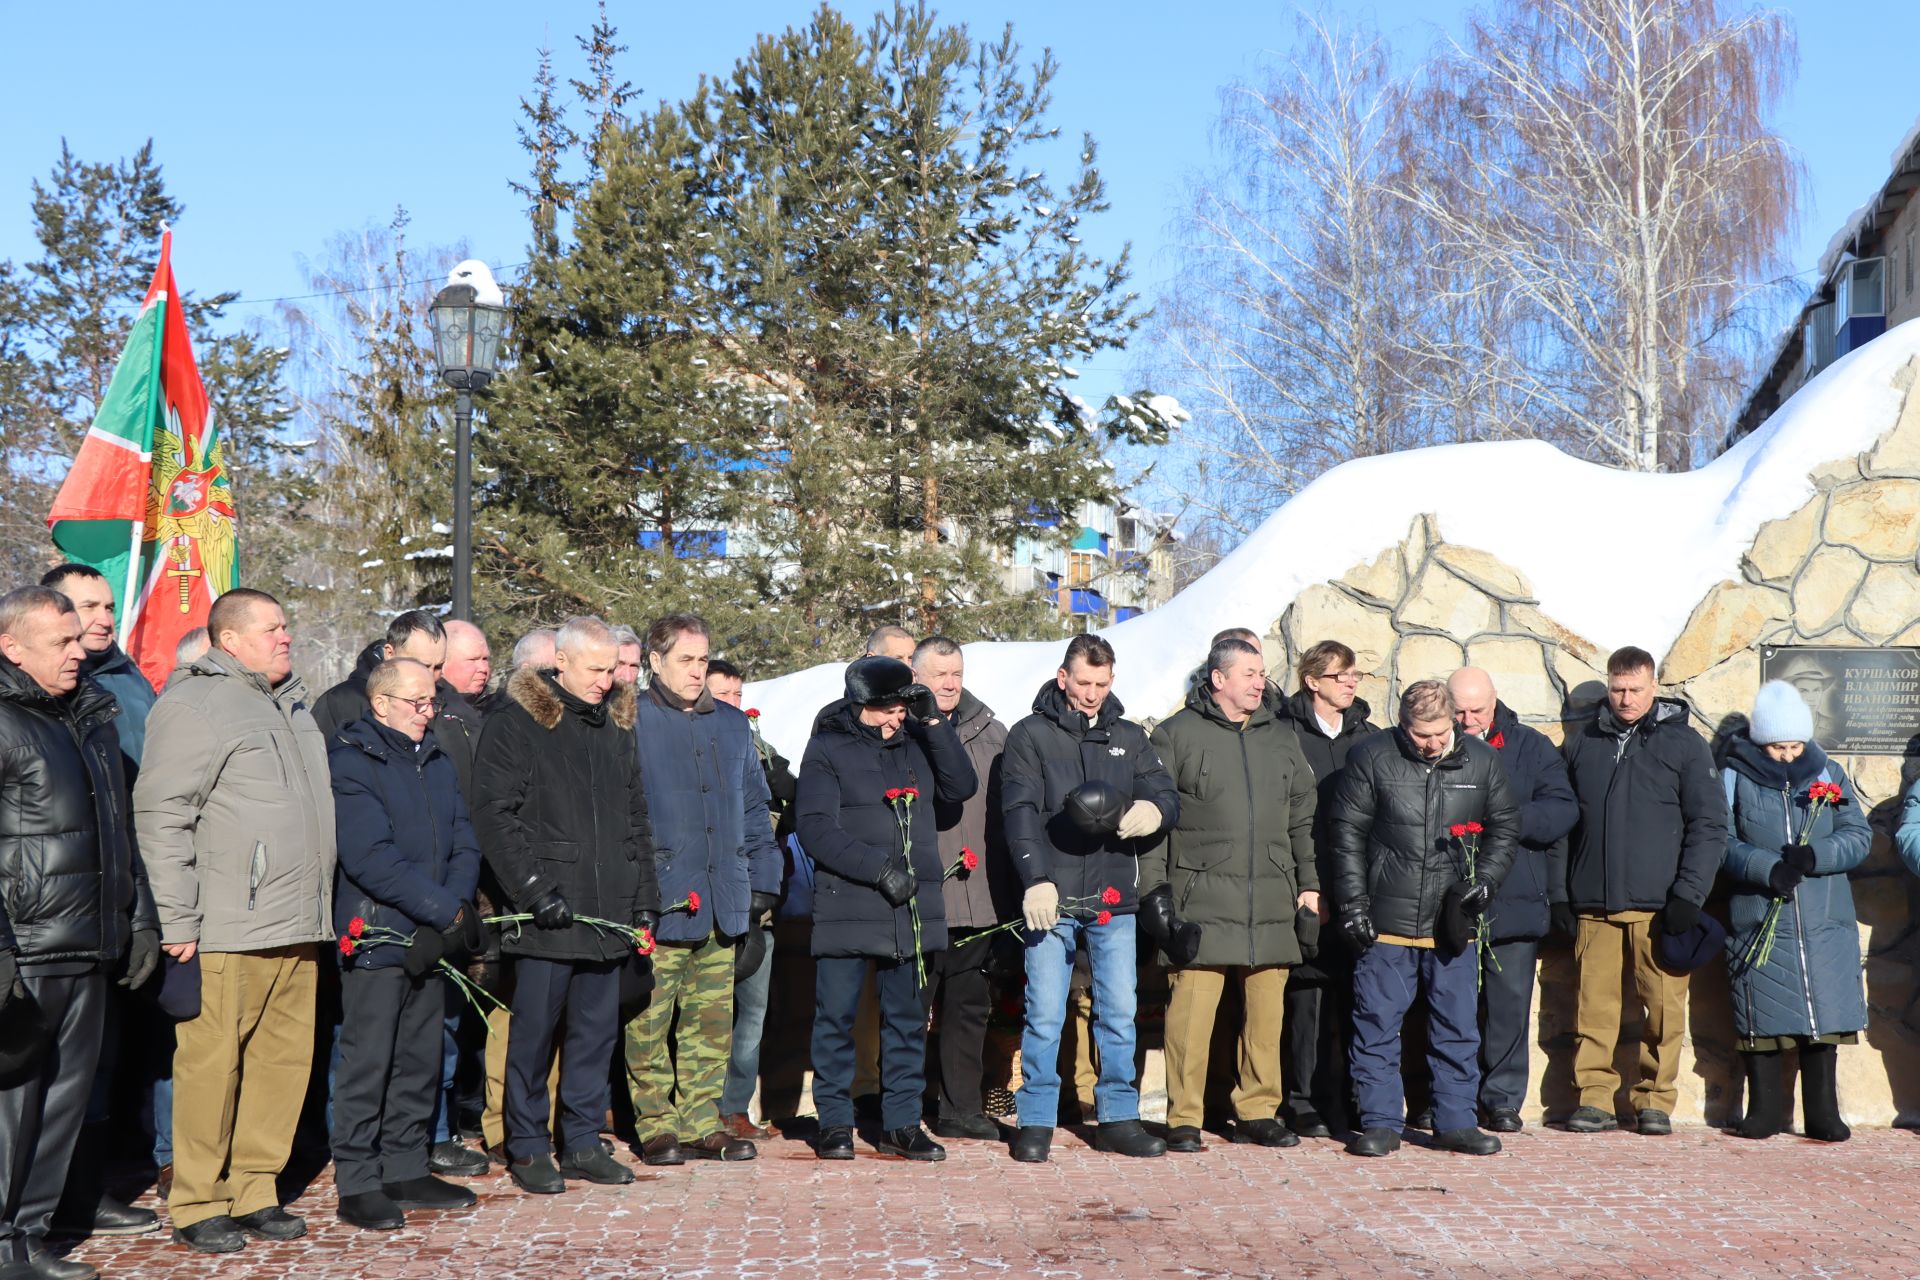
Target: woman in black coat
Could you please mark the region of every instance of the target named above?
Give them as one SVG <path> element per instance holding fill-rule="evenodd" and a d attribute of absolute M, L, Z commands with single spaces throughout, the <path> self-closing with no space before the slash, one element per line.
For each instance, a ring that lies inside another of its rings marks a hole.
<path fill-rule="evenodd" d="M 942 866 L 931 803 L 965 801 L 978 784 L 963 745 L 925 687 L 913 683 L 910 668 L 894 659 L 867 656 L 848 666 L 845 701 L 825 712 L 803 757 L 797 796 L 797 834 L 816 865 L 813 942 L 816 965 L 816 1013 L 812 1039 L 813 1091 L 822 1130 L 815 1151 L 823 1160 L 853 1158 L 851 1089 L 855 1068 L 853 1028 L 868 961 L 874 961 L 881 1013 L 882 1151 L 920 1160 L 943 1160 L 944 1152 L 919 1125 L 924 1084 L 924 956 L 946 948 Z"/>

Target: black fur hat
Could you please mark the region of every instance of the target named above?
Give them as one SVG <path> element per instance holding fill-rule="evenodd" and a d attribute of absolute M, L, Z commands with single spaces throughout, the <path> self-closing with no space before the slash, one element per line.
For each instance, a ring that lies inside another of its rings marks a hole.
<path fill-rule="evenodd" d="M 1129 803 L 1129 798 L 1111 783 L 1098 779 L 1085 781 L 1067 794 L 1064 806 L 1068 818 L 1082 831 L 1091 836 L 1106 836 L 1114 833 Z"/>
<path fill-rule="evenodd" d="M 864 656 L 848 665 L 845 675 L 846 699 L 855 706 L 871 706 L 910 702 L 926 690 L 914 682 L 911 668 L 900 660 L 879 656 Z"/>

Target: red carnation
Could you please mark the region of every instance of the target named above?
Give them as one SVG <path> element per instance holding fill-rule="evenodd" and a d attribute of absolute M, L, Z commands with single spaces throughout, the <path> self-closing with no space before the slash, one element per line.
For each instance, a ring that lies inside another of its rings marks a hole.
<path fill-rule="evenodd" d="M 689 913 L 696 913 L 699 911 L 701 902 L 700 895 L 695 891 L 690 891 L 688 895 Z"/>
<path fill-rule="evenodd" d="M 1098 912 L 1095 918 L 1095 924 L 1102 926 L 1109 924 L 1113 918 L 1112 912 L 1105 910 Z"/>
<path fill-rule="evenodd" d="M 760 709 L 755 708 L 746 708 L 744 714 L 751 720 L 757 720 L 761 715 Z"/>
<path fill-rule="evenodd" d="M 963 847 L 960 860 L 963 869 L 971 871 L 977 868 L 980 860 L 977 854 L 969 847 Z"/>
<path fill-rule="evenodd" d="M 918 799 L 919 793 L 916 787 L 907 787 L 901 789 L 901 794 L 910 799 Z"/>
<path fill-rule="evenodd" d="M 900 788 L 890 788 L 885 793 L 885 799 L 890 802 L 897 801 L 902 795 L 904 791 Z"/>
<path fill-rule="evenodd" d="M 362 917 L 355 916 L 350 920 L 348 933 L 356 940 L 362 936 L 366 927 L 366 923 Z"/>
<path fill-rule="evenodd" d="M 1488 745 L 1496 749 L 1500 749 L 1505 746 L 1504 733 L 1497 730 L 1487 741 Z"/>
<path fill-rule="evenodd" d="M 341 955 L 350 957 L 354 951 L 354 940 L 350 937 L 343 936 L 339 940 L 339 944 Z"/>
<path fill-rule="evenodd" d="M 1477 822 L 1467 822 L 1465 826 L 1467 834 L 1480 835 L 1484 830 L 1483 824 Z"/>
<path fill-rule="evenodd" d="M 1469 828 L 1467 824 L 1461 823 L 1450 825 L 1449 831 L 1451 836 L 1458 838 L 1465 836 L 1468 832 Z"/>
<path fill-rule="evenodd" d="M 1123 898 L 1120 892 L 1116 887 L 1108 886 L 1100 893 L 1100 900 L 1107 905 L 1118 905 Z"/>
<path fill-rule="evenodd" d="M 656 945 L 654 937 L 649 929 L 642 927 L 637 930 L 636 950 L 640 955 L 647 956 L 652 954 Z"/>

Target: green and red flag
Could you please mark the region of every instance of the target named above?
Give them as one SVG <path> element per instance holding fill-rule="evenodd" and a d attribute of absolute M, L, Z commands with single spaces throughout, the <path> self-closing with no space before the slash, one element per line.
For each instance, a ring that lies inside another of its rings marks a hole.
<path fill-rule="evenodd" d="M 116 588 L 119 643 L 157 689 L 165 683 L 180 638 L 205 623 L 212 601 L 236 584 L 238 566 L 234 502 L 215 423 L 194 357 L 170 262 L 171 231 L 162 231 L 161 259 L 103 399 L 48 517 L 54 542 L 73 560 L 98 568 Z"/>

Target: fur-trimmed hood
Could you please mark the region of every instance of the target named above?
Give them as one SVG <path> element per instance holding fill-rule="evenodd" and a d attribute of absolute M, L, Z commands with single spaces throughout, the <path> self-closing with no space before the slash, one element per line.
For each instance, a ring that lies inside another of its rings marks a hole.
<path fill-rule="evenodd" d="M 565 712 L 565 703 L 549 669 L 520 669 L 510 677 L 507 687 L 508 696 L 525 709 L 535 722 L 550 731 L 559 725 Z M 616 685 L 603 702 L 613 723 L 623 731 L 631 731 L 636 717 L 635 685 Z"/>

